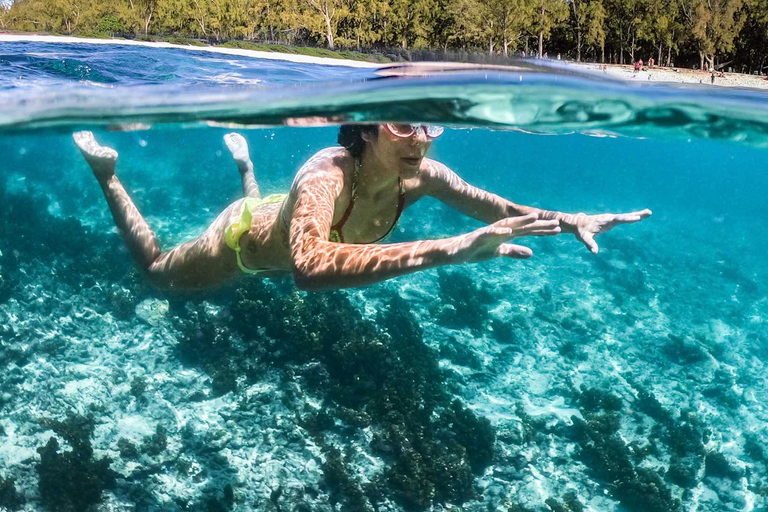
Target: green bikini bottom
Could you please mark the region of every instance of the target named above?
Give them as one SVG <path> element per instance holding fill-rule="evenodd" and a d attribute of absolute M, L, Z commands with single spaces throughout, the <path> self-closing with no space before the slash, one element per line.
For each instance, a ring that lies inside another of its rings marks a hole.
<path fill-rule="evenodd" d="M 288 194 L 272 194 L 261 199 L 251 198 L 246 198 L 243 204 L 242 213 L 240 219 L 234 222 L 225 229 L 225 241 L 228 246 L 236 252 L 237 258 L 237 264 L 242 271 L 248 274 L 256 274 L 270 270 L 268 269 L 250 269 L 243 264 L 241 258 L 241 248 L 239 243 L 241 236 L 250 229 L 254 211 L 262 205 L 280 203 L 285 200 Z"/>

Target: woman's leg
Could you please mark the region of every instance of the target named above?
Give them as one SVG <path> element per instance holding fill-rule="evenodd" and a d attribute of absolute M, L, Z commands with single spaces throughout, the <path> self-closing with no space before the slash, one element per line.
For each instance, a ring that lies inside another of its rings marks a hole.
<path fill-rule="evenodd" d="M 240 208 L 240 201 L 234 203 L 224 211 L 202 235 L 167 252 L 161 253 L 155 235 L 114 173 L 118 153 L 113 149 L 99 145 L 91 132 L 76 132 L 73 138 L 92 170 L 102 189 L 119 232 L 140 270 L 146 274 L 155 285 L 164 288 L 200 288 L 214 285 L 237 273 L 236 261 L 231 250 L 227 252 L 223 237 L 226 226 Z"/>
<path fill-rule="evenodd" d="M 254 174 L 254 167 L 249 155 L 247 143 L 245 139 L 239 134 L 235 133 L 231 133 L 224 136 L 225 143 L 234 158 L 241 176 L 243 188 L 244 196 L 259 199 L 262 197 Z"/>
<path fill-rule="evenodd" d="M 157 258 L 160 254 L 159 246 L 153 232 L 114 173 L 118 153 L 112 148 L 100 146 L 96 141 L 92 132 L 78 132 L 73 135 L 73 139 L 91 168 L 104 194 L 116 225 L 128 248 L 133 258 L 142 269 L 147 269 Z"/>

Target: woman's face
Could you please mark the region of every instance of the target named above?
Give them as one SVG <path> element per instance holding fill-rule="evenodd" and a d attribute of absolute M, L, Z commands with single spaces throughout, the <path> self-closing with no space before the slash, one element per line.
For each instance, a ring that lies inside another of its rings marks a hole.
<path fill-rule="evenodd" d="M 432 143 L 423 129 L 417 129 L 409 136 L 396 135 L 386 124 L 380 124 L 377 133 L 364 133 L 363 137 L 369 145 L 369 149 L 378 161 L 382 163 L 384 167 L 398 173 L 403 178 L 411 178 L 417 175 L 422 161 Z M 400 133 L 408 133 L 404 126 Z"/>

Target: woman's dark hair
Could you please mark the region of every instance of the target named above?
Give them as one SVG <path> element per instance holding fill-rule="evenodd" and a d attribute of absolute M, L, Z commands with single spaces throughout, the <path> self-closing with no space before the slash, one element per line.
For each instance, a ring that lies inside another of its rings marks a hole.
<path fill-rule="evenodd" d="M 365 146 L 365 142 L 362 136 L 363 133 L 370 133 L 377 134 L 378 130 L 378 125 L 351 124 L 340 126 L 337 140 L 339 144 L 347 149 L 354 158 L 361 158 Z"/>

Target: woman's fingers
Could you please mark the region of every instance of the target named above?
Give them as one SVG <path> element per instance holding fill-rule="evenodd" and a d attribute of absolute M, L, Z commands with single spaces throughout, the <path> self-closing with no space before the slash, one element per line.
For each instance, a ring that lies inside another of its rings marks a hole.
<path fill-rule="evenodd" d="M 526 259 L 531 257 L 533 253 L 531 249 L 527 247 L 514 244 L 503 244 L 499 246 L 498 251 L 499 256 L 503 256 L 512 258 L 517 259 Z"/>
<path fill-rule="evenodd" d="M 522 235 L 527 236 L 551 236 L 556 235 L 561 233 L 561 228 L 558 226 L 554 228 L 538 229 L 532 230 L 528 230 Z"/>
<path fill-rule="evenodd" d="M 594 239 L 594 235 L 588 231 L 580 233 L 582 241 L 585 245 L 593 254 L 597 254 L 599 250 L 598 246 Z"/>
<path fill-rule="evenodd" d="M 646 209 L 639 211 L 614 215 L 612 221 L 613 224 L 624 223 L 632 223 L 640 221 L 652 215 L 652 210 Z"/>
<path fill-rule="evenodd" d="M 519 230 L 547 228 L 559 226 L 559 220 L 550 220 L 540 219 L 534 214 L 530 214 L 522 217 L 511 217 L 503 219 L 493 224 L 494 227 L 503 228 L 510 228 Z"/>
<path fill-rule="evenodd" d="M 538 229 L 559 226 L 559 220 L 552 220 L 540 219 L 537 213 L 531 213 L 523 216 L 509 217 L 500 220 L 491 225 L 494 228 L 498 228 L 502 229 L 506 228 L 519 229 Z"/>
<path fill-rule="evenodd" d="M 538 220 L 538 213 L 530 213 L 524 216 L 516 217 L 509 217 L 503 220 L 515 220 L 519 222 L 519 225 L 525 225 L 534 222 Z"/>
<path fill-rule="evenodd" d="M 500 237 L 506 239 L 510 239 L 523 236 L 542 236 L 555 235 L 561 232 L 558 221 L 552 220 L 537 220 L 524 226 L 515 228 L 498 226 L 498 223 L 488 228 L 487 233 L 495 237 Z"/>
<path fill-rule="evenodd" d="M 612 221 L 613 224 L 622 223 L 631 223 L 640 221 L 642 219 L 639 215 L 635 214 L 618 214 L 620 215 L 615 215 Z"/>
<path fill-rule="evenodd" d="M 537 220 L 537 221 L 515 230 L 515 236 L 519 237 L 526 236 L 548 236 L 560 234 L 561 230 L 558 220 Z"/>
<path fill-rule="evenodd" d="M 514 217 L 510 217 L 504 218 L 498 221 L 493 224 L 494 227 L 507 228 L 517 228 L 529 225 L 539 221 L 537 213 L 532 213 L 522 216 Z"/>
<path fill-rule="evenodd" d="M 653 212 L 649 209 L 645 209 L 640 211 L 634 212 L 634 214 L 638 215 L 643 219 L 651 216 Z"/>
<path fill-rule="evenodd" d="M 527 229 L 555 229 L 560 230 L 560 224 L 558 220 L 538 220 L 533 223 L 526 226 Z"/>

